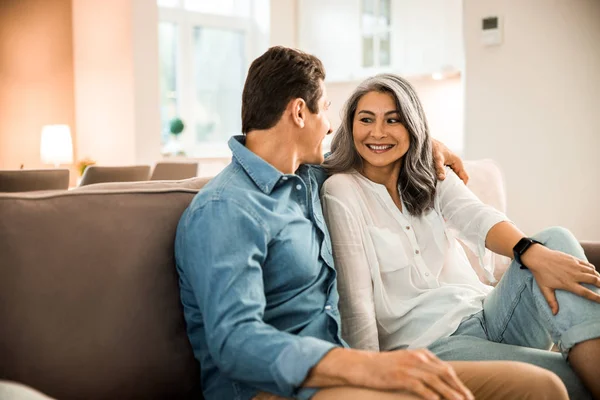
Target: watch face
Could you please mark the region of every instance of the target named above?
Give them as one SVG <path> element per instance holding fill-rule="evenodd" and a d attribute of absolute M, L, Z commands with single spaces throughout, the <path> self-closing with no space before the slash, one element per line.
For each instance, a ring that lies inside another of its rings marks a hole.
<path fill-rule="evenodd" d="M 528 248 L 531 243 L 527 238 L 523 238 L 515 245 L 514 250 L 516 252 L 519 254 L 521 254 Z"/>

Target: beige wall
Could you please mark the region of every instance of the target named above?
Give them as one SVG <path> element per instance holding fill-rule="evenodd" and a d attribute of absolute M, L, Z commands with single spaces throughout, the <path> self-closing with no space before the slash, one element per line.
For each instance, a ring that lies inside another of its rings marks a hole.
<path fill-rule="evenodd" d="M 525 232 L 531 234 L 547 226 L 561 225 L 570 229 L 581 239 L 600 239 L 600 0 L 465 0 L 464 7 L 466 66 L 465 118 L 466 140 L 466 157 L 471 158 L 491 157 L 500 163 L 505 175 L 508 195 L 508 214 Z M 504 16 L 504 43 L 497 47 L 484 47 L 480 42 L 480 18 L 490 15 Z"/>
<path fill-rule="evenodd" d="M 269 39 L 270 46 L 280 45 L 290 47 L 297 47 L 297 0 L 271 0 L 270 3 L 270 41 Z"/>
<path fill-rule="evenodd" d="M 76 117 L 79 133 L 78 151 L 82 157 L 90 157 L 103 165 L 123 165 L 139 163 L 151 164 L 160 158 L 159 86 L 158 77 L 158 9 L 154 0 L 73 0 L 73 17 Z"/>
<path fill-rule="evenodd" d="M 18 169 L 22 164 L 26 168 L 53 167 L 41 164 L 39 149 L 42 126 L 48 124 L 68 124 L 71 128 L 74 137 L 76 132 L 74 121 L 74 102 L 71 9 L 71 0 L 2 0 L 0 4 L 0 169 Z"/>

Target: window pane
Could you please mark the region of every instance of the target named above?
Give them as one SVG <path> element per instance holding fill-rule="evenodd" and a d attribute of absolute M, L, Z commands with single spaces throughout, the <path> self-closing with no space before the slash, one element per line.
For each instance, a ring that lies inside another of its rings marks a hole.
<path fill-rule="evenodd" d="M 375 14 L 375 0 L 363 0 L 362 3 L 363 5 L 361 18 L 362 20 L 362 32 L 364 36 L 372 36 L 375 32 L 376 25 L 377 21 Z"/>
<path fill-rule="evenodd" d="M 391 64 L 390 39 L 390 33 L 388 32 L 380 35 L 379 50 L 379 66 L 388 66 Z"/>
<path fill-rule="evenodd" d="M 364 14 L 375 15 L 375 0 L 362 0 L 362 13 Z"/>
<path fill-rule="evenodd" d="M 370 36 L 372 37 L 363 37 L 363 67 L 370 67 L 374 65 L 374 37 Z"/>
<path fill-rule="evenodd" d="M 390 1 L 391 0 L 380 0 L 379 7 L 379 12 L 380 22 L 386 27 L 390 25 L 391 16 Z"/>
<path fill-rule="evenodd" d="M 170 134 L 169 127 L 169 121 L 178 115 L 178 106 L 177 73 L 178 38 L 179 30 L 177 24 L 166 22 L 159 22 L 159 52 L 160 94 L 161 139 L 163 145 L 168 139 Z"/>
<path fill-rule="evenodd" d="M 184 0 L 184 6 L 186 10 L 211 14 L 224 15 L 228 16 L 251 17 L 251 0 Z"/>
<path fill-rule="evenodd" d="M 224 143 L 230 136 L 241 134 L 241 99 L 246 70 L 245 39 L 245 34 L 240 31 L 202 27 L 195 27 L 194 32 L 193 55 L 194 63 L 193 67 L 195 82 L 192 114 L 195 139 L 194 149 L 186 149 L 188 154 L 197 155 L 201 154 L 203 143 Z"/>

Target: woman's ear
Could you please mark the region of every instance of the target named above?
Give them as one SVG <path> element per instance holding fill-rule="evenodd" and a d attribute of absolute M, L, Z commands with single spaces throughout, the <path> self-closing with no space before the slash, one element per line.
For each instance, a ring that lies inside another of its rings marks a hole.
<path fill-rule="evenodd" d="M 305 120 L 307 111 L 307 107 L 305 102 L 302 98 L 298 98 L 291 101 L 291 113 L 293 122 L 300 128 L 304 128 L 305 124 Z"/>

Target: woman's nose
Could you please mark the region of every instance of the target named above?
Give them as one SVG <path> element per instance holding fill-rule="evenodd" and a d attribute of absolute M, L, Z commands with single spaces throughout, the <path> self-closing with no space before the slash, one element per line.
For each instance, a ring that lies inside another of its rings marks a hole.
<path fill-rule="evenodd" d="M 374 138 L 382 138 L 386 136 L 386 135 L 382 125 L 381 127 L 381 124 L 375 124 L 371 132 L 371 136 Z"/>

